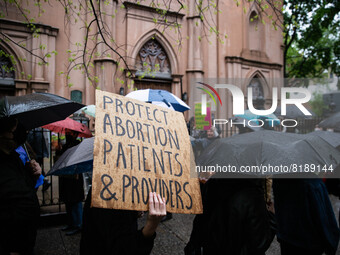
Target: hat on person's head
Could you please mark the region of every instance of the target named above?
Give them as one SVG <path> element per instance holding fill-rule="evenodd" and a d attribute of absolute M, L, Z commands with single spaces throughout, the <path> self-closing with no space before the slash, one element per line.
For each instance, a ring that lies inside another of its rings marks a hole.
<path fill-rule="evenodd" d="M 212 127 L 211 125 L 210 130 L 214 132 L 213 133 L 214 135 L 212 136 L 217 137 L 219 136 L 219 134 L 217 130 L 213 125 Z"/>

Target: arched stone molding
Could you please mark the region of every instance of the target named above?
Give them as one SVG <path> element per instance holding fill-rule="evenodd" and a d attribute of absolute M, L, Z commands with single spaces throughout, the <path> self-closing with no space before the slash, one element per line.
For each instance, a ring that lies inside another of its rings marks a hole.
<path fill-rule="evenodd" d="M 246 17 L 249 22 L 251 16 L 254 12 L 259 16 L 258 19 L 261 20 L 262 18 L 262 14 L 261 9 L 260 11 L 257 5 L 257 4 L 253 3 L 249 9 L 247 13 L 247 16 Z"/>
<path fill-rule="evenodd" d="M 19 59 L 25 59 L 26 57 L 22 52 L 15 44 L 11 43 L 12 42 L 7 43 L 2 40 L 0 40 L 0 48 L 2 48 L 7 54 L 12 55 L 16 63 L 12 63 L 15 68 L 15 79 L 22 79 L 21 75 L 20 75 L 22 72 L 26 74 L 24 75 L 27 75 L 27 63 L 23 63 L 23 61 Z"/>
<path fill-rule="evenodd" d="M 170 68 L 171 72 L 170 73 L 172 81 L 171 82 L 171 92 L 180 98 L 181 98 L 182 88 L 181 79 L 182 75 L 179 72 L 178 60 L 174 50 L 169 41 L 156 29 L 153 29 L 139 37 L 135 46 L 129 55 L 131 58 L 130 66 L 136 67 L 136 62 L 137 56 L 144 45 L 150 40 L 154 38 L 160 45 L 164 50 L 168 58 L 170 64 Z M 136 69 L 132 71 L 137 71 Z"/>
<path fill-rule="evenodd" d="M 245 106 L 247 105 L 248 95 L 248 87 L 253 78 L 258 78 L 262 86 L 263 94 L 264 100 L 265 98 L 264 107 L 265 109 L 269 109 L 272 105 L 273 96 L 272 94 L 273 92 L 272 85 L 269 84 L 269 77 L 266 77 L 261 71 L 257 70 L 255 71 L 250 71 L 246 76 L 246 78 L 242 84 L 242 90 L 245 96 Z"/>
<path fill-rule="evenodd" d="M 156 29 L 153 29 L 148 32 L 144 34 L 138 39 L 136 44 L 129 55 L 131 58 L 130 66 L 135 66 L 135 63 L 137 55 L 144 44 L 148 42 L 150 39 L 155 38 L 157 41 L 163 48 L 168 56 L 170 63 L 171 69 L 171 73 L 174 74 L 178 74 L 179 69 L 178 66 L 178 62 L 176 54 L 168 40 Z"/>
<path fill-rule="evenodd" d="M 246 17 L 246 24 L 247 24 L 246 28 L 246 32 L 249 32 L 250 25 L 251 19 L 252 16 L 257 15 L 258 17 L 257 19 L 260 26 L 259 28 L 262 29 L 258 32 L 264 32 L 263 28 L 264 24 L 261 21 L 263 17 L 261 12 L 258 7 L 254 2 L 248 11 Z"/>
<path fill-rule="evenodd" d="M 247 47 L 250 51 L 254 50 L 259 51 L 261 51 L 261 46 L 262 28 L 260 27 L 262 24 L 259 20 L 259 15 L 256 11 L 252 11 L 249 16 L 248 21 L 248 38 Z"/>
<path fill-rule="evenodd" d="M 265 25 L 261 21 L 263 17 L 260 10 L 259 10 L 257 4 L 253 3 L 245 16 L 245 24 L 244 31 L 243 48 L 241 53 L 241 57 L 252 60 L 257 60 L 265 62 L 268 62 L 268 57 L 265 51 L 265 37 L 266 39 L 265 30 Z M 253 31 L 254 27 L 251 24 L 251 17 L 258 15 L 257 21 L 252 21 L 257 23 L 258 25 L 257 31 Z M 250 43 L 251 37 L 255 37 L 256 41 L 251 47 Z"/>
<path fill-rule="evenodd" d="M 0 42 L 0 47 L 8 54 L 12 56 L 15 62 L 15 63 L 12 62 L 14 69 L 15 67 L 14 76 L 14 85 L 13 89 L 14 95 L 19 96 L 32 92 L 31 89 L 30 83 L 26 78 L 29 73 L 29 69 L 28 62 L 25 62 L 21 59 L 25 59 L 26 57 L 20 48 L 14 44 L 15 43 L 9 42 L 7 43 L 2 40 Z M 21 74 L 23 73 L 24 75 Z"/>
<path fill-rule="evenodd" d="M 249 85 L 253 78 L 257 77 L 260 81 L 262 86 L 264 97 L 266 99 L 271 99 L 271 89 L 268 83 L 266 78 L 261 71 L 257 70 L 254 72 L 255 71 L 250 71 L 242 85 L 242 90 L 245 96 L 246 94 L 247 96 L 247 90 Z"/>

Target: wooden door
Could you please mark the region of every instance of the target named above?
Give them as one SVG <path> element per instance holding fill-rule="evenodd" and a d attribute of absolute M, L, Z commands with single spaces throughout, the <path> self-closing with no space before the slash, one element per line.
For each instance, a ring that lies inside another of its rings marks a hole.
<path fill-rule="evenodd" d="M 171 92 L 171 82 L 165 82 L 149 81 L 145 81 L 135 80 L 135 86 L 138 90 L 143 89 L 158 89 L 165 90 Z"/>

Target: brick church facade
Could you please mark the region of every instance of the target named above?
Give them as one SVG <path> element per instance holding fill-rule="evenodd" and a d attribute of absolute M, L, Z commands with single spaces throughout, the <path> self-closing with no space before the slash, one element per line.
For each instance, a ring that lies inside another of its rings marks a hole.
<path fill-rule="evenodd" d="M 272 86 L 279 87 L 275 80 L 283 77 L 283 46 L 281 31 L 273 28 L 270 21 L 262 23 L 262 19 L 266 20 L 253 2 L 236 5 L 234 0 L 218 1 L 218 8 L 222 11 L 209 13 L 205 21 L 215 26 L 218 31 L 229 36 L 221 42 L 213 35 L 206 34 L 204 26 L 197 12 L 193 1 L 189 1 L 186 9 L 179 12 L 174 11 L 180 6 L 175 6 L 167 14 L 168 22 L 177 21 L 180 25 L 181 46 L 178 46 L 178 33 L 169 27 L 163 30 L 154 18 L 159 10 L 151 7 L 146 1 L 140 4 L 130 1 L 105 1 L 99 0 L 100 9 L 107 15 L 104 19 L 106 27 L 115 38 L 114 44 L 119 46 L 118 50 L 125 59 L 136 78 L 132 81 L 122 70 L 122 62 L 118 65 L 116 55 L 103 54 L 108 48 L 100 44 L 97 48 L 98 53 L 92 61 L 92 74 L 99 80 L 93 87 L 82 70 L 73 70 L 68 81 L 65 77 L 65 70 L 72 55 L 78 48 L 77 42 L 84 43 L 85 31 L 82 24 L 71 20 L 67 23 L 65 17 L 65 8 L 58 2 L 43 3 L 44 13 L 39 17 L 39 9 L 32 3 L 25 7 L 31 11 L 28 16 L 36 17 L 35 24 L 40 30 L 38 37 L 32 35 L 20 13 L 13 6 L 0 6 L 6 13 L 0 20 L 0 49 L 7 54 L 0 59 L 1 65 L 15 66 L 9 73 L 1 67 L 0 78 L 0 96 L 9 95 L 21 95 L 38 91 L 53 93 L 86 104 L 95 104 L 95 88 L 124 95 L 135 89 L 154 88 L 167 90 L 184 99 L 192 109 L 199 98 L 194 79 L 241 79 L 237 84 L 246 95 L 247 87 L 252 86 L 256 96 L 265 98 L 265 107 L 271 106 Z M 215 110 L 215 118 L 229 118 L 232 113 L 232 96 L 225 90 L 218 90 L 224 106 Z M 37 55 L 42 56 L 48 52 L 53 52 L 48 60 L 49 65 L 42 65 Z M 152 75 L 139 79 L 143 74 L 146 65 L 158 71 Z M 193 110 L 184 115 L 188 120 L 193 114 Z M 82 17 L 90 21 L 92 17 L 87 13 Z M 68 87 L 68 83 L 74 84 Z"/>

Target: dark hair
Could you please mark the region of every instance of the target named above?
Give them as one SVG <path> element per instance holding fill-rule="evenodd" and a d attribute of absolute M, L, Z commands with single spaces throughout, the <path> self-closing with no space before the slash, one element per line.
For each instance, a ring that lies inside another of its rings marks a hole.
<path fill-rule="evenodd" d="M 24 126 L 20 123 L 18 123 L 17 127 L 13 133 L 13 138 L 17 143 L 19 145 L 23 144 L 26 141 L 27 137 L 27 131 Z"/>
<path fill-rule="evenodd" d="M 3 117 L 5 118 L 0 118 L 0 134 L 4 133 L 5 132 L 9 131 L 16 125 L 17 121 L 15 118 L 11 117 Z"/>

